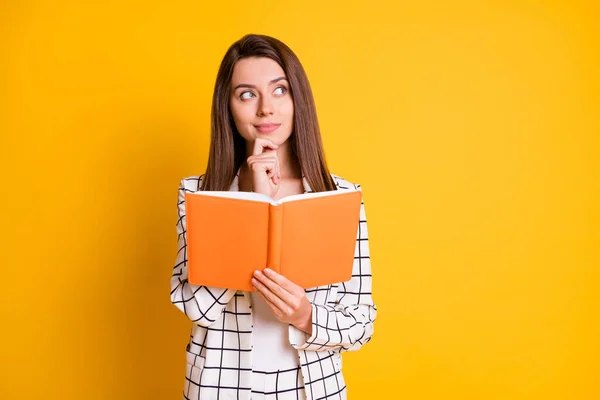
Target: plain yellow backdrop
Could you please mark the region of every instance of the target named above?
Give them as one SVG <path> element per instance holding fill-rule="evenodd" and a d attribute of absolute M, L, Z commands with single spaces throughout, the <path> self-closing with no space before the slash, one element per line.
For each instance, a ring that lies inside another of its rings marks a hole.
<path fill-rule="evenodd" d="M 141 1 L 4 1 L 0 6 L 0 93 L 2 252 L 0 399 L 180 399 L 190 322 L 169 302 L 169 278 L 176 254 L 177 189 L 180 178 L 204 172 L 208 149 L 210 101 L 219 62 L 230 44 L 248 32 L 271 34 L 289 44 L 303 62 L 314 91 L 329 164 L 333 172 L 363 186 L 371 240 L 375 300 L 380 310 L 373 340 L 359 352 L 343 356 L 350 399 L 560 399 L 591 400 L 600 398 L 600 84 L 599 7 L 592 1 L 458 1 L 264 2 Z"/>

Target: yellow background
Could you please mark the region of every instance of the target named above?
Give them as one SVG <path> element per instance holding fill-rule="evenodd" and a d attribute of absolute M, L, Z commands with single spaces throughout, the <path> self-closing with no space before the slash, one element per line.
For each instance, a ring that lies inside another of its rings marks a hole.
<path fill-rule="evenodd" d="M 176 253 L 176 207 L 179 178 L 203 172 L 208 152 L 210 99 L 218 65 L 228 46 L 247 32 L 271 34 L 289 44 L 303 62 L 314 90 L 329 163 L 334 173 L 363 185 L 369 223 L 374 275 L 374 296 L 380 311 L 373 341 L 357 353 L 343 356 L 350 399 L 600 399 L 600 226 L 599 11 L 594 1 L 460 1 L 339 2 L 315 1 L 282 2 L 4 1 L 0 6 L 0 92 L 2 252 L 0 399 L 180 399 L 190 324 L 169 301 L 169 280 Z"/>

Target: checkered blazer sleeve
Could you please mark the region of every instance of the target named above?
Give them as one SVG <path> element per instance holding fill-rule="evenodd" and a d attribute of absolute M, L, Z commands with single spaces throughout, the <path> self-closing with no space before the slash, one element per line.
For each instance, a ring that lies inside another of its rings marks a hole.
<path fill-rule="evenodd" d="M 170 294 L 172 303 L 178 308 L 192 321 L 202 326 L 207 327 L 213 324 L 220 316 L 228 302 L 232 299 L 236 291 L 232 289 L 222 289 L 195 285 L 188 282 L 187 250 L 186 237 L 185 192 L 193 190 L 186 188 L 186 183 L 187 179 L 183 179 L 180 185 L 178 195 L 178 220 L 176 226 L 178 237 L 178 250 L 176 263 L 173 269 L 171 280 L 171 290 Z M 194 178 L 199 183 L 199 178 Z"/>
<path fill-rule="evenodd" d="M 289 339 L 293 347 L 299 350 L 320 351 L 337 350 L 341 352 L 357 350 L 370 340 L 374 330 L 374 326 L 377 310 L 372 298 L 372 278 L 365 207 L 363 202 L 360 209 L 360 219 L 357 236 L 352 276 L 350 281 L 339 284 L 336 299 L 324 305 L 312 303 L 312 333 L 310 337 L 305 333 L 290 325 L 289 330 Z M 356 190 L 361 190 L 360 185 L 353 185 Z"/>

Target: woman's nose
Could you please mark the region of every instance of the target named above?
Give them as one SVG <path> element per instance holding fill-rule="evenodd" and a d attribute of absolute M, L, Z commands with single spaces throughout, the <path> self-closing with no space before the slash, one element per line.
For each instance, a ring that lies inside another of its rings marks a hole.
<path fill-rule="evenodd" d="M 271 100 L 263 97 L 259 105 L 258 110 L 258 115 L 261 116 L 268 115 L 272 115 L 273 113 L 273 105 Z"/>

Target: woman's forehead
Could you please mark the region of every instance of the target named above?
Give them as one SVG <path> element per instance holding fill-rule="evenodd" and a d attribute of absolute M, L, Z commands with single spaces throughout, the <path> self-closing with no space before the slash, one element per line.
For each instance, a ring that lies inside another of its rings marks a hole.
<path fill-rule="evenodd" d="M 240 60 L 235 64 L 232 77 L 232 84 L 238 84 L 242 83 L 255 85 L 268 83 L 278 78 L 286 77 L 285 72 L 277 62 L 269 58 L 260 57 L 262 58 L 245 58 Z"/>

